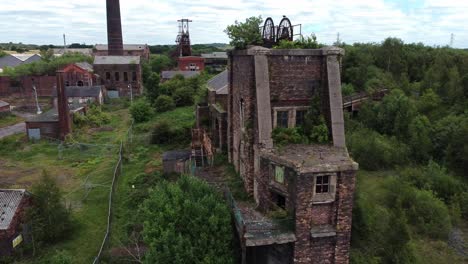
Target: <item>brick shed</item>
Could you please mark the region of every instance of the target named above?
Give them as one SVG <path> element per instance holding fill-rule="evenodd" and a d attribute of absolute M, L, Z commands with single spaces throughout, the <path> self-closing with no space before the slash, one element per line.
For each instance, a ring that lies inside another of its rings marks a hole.
<path fill-rule="evenodd" d="M 0 256 L 7 256 L 12 254 L 15 248 L 22 244 L 27 236 L 24 232 L 25 218 L 25 210 L 31 204 L 30 195 L 25 189 L 17 190 L 12 190 L 0 189 Z"/>

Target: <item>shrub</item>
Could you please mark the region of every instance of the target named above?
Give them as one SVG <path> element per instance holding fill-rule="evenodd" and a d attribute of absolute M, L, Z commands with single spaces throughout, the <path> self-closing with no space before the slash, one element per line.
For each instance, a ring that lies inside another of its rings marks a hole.
<path fill-rule="evenodd" d="M 151 143 L 154 144 L 167 144 L 178 143 L 182 144 L 188 142 L 190 139 L 190 128 L 177 128 L 172 126 L 166 121 L 162 120 L 155 125 L 152 130 Z"/>
<path fill-rule="evenodd" d="M 136 102 L 130 107 L 130 112 L 135 122 L 139 123 L 149 121 L 153 113 L 152 109 L 148 102 L 144 100 L 140 100 Z"/>
<path fill-rule="evenodd" d="M 447 206 L 430 191 L 428 190 L 420 190 L 401 180 L 401 178 L 394 178 L 387 183 L 386 187 L 387 191 L 386 198 L 386 202 L 389 207 L 400 208 L 404 211 L 409 224 L 411 224 L 417 233 L 433 238 L 442 239 L 446 238 L 451 228 L 451 220 Z"/>
<path fill-rule="evenodd" d="M 272 130 L 272 138 L 275 144 L 279 145 L 294 144 L 302 143 L 304 138 L 303 137 L 300 133 L 298 128 L 286 128 L 278 127 Z"/>
<path fill-rule="evenodd" d="M 161 95 L 156 99 L 155 104 L 155 108 L 157 112 L 164 112 L 172 110 L 176 107 L 174 100 L 169 96 L 165 95 Z"/>
<path fill-rule="evenodd" d="M 176 89 L 172 97 L 173 97 L 176 106 L 188 106 L 193 104 L 194 100 L 194 93 L 195 93 L 194 89 L 193 89 L 189 87 L 182 87 L 177 89 Z"/>
<path fill-rule="evenodd" d="M 188 176 L 183 176 L 174 183 L 165 181 L 157 185 L 150 193 L 149 198 L 144 201 L 141 207 L 142 214 L 144 218 L 143 238 L 149 249 L 145 255 L 144 263 L 185 263 L 189 260 L 194 263 L 234 263 L 231 247 L 232 241 L 231 217 L 228 209 L 223 199 L 204 182 L 196 178 Z"/>
<path fill-rule="evenodd" d="M 348 147 L 352 155 L 360 164 L 364 169 L 375 170 L 389 168 L 393 166 L 406 164 L 409 158 L 409 149 L 405 144 L 401 143 L 394 137 L 388 137 L 371 130 L 364 128 L 348 133 L 347 140 Z"/>
<path fill-rule="evenodd" d="M 35 244 L 40 246 L 44 243 L 53 243 L 66 236 L 66 235 L 71 229 L 71 218 L 70 213 L 63 204 L 62 194 L 54 179 L 53 179 L 44 171 L 41 180 L 41 181 L 32 186 L 32 191 L 33 195 L 32 206 L 27 211 L 27 219 L 32 223 L 31 228 L 31 232 L 34 238 Z"/>
<path fill-rule="evenodd" d="M 312 142 L 321 143 L 325 143 L 329 142 L 329 132 L 328 128 L 325 123 L 322 123 L 322 124 L 314 126 L 313 127 L 309 137 L 311 137 L 310 138 Z"/>

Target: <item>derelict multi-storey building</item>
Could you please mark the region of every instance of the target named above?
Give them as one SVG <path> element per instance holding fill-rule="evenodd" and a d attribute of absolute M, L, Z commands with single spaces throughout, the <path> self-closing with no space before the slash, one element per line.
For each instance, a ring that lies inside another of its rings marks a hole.
<path fill-rule="evenodd" d="M 229 159 L 243 180 L 246 191 L 255 198 L 255 210 L 244 204 L 231 201 L 242 250 L 243 263 L 348 263 L 351 231 L 351 225 L 355 176 L 358 166 L 349 156 L 345 144 L 340 72 L 340 61 L 345 52 L 338 48 L 283 50 L 252 47 L 246 50 L 235 50 L 230 53 L 228 68 L 229 87 L 227 117 L 228 121 L 227 136 Z M 292 144 L 280 147 L 276 146 L 272 140 L 272 130 L 277 127 L 293 127 L 302 125 L 313 96 L 319 96 L 321 110 L 326 122 L 331 140 L 330 144 Z M 251 213 L 253 210 L 265 213 L 277 207 L 284 208 L 292 225 L 287 231 L 278 227 L 275 222 Z"/>

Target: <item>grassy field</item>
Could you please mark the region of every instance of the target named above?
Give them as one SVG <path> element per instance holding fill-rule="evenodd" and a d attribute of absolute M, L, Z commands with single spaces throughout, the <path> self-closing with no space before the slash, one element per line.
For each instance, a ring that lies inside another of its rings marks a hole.
<path fill-rule="evenodd" d="M 449 247 L 446 241 L 436 240 L 432 240 L 425 237 L 420 237 L 413 233 L 412 238 L 411 245 L 414 249 L 417 261 L 417 263 L 431 264 L 454 263 L 466 263 L 466 259 L 464 260 Z M 364 199 L 380 206 L 384 206 L 383 195 L 386 191 L 384 186 L 386 181 L 390 178 L 395 176 L 397 172 L 391 171 L 382 171 L 372 172 L 362 170 L 358 171 L 357 186 L 356 192 L 359 194 L 359 199 Z M 466 228 L 463 228 L 466 224 L 466 221 L 462 227 L 466 232 Z"/>
<path fill-rule="evenodd" d="M 0 128 L 1 128 L 13 125 L 24 121 L 24 119 L 20 117 L 13 115 L 7 115 L 5 116 L 0 116 Z"/>
<path fill-rule="evenodd" d="M 33 143 L 25 141 L 24 136 L 16 135 L 0 141 L 0 174 L 2 178 L 0 185 L 4 188 L 28 188 L 40 179 L 41 173 L 45 171 L 56 180 L 64 194 L 66 205 L 72 209 L 72 215 L 76 226 L 73 233 L 64 241 L 40 250 L 39 254 L 35 258 L 25 259 L 19 263 L 37 263 L 41 260 L 48 264 L 47 260 L 59 250 L 73 257 L 74 263 L 91 263 L 99 249 L 106 229 L 109 190 L 113 174 L 114 167 L 117 161 L 120 140 L 124 137 L 128 129 L 130 117 L 127 110 L 111 111 L 111 123 L 104 128 L 76 130 L 68 145 L 61 149 L 57 143 L 44 141 Z"/>

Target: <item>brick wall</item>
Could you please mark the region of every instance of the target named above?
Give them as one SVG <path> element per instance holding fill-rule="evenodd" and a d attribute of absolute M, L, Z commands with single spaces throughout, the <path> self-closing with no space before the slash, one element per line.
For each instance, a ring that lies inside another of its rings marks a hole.
<path fill-rule="evenodd" d="M 295 244 L 295 263 L 349 263 L 349 244 L 350 242 L 353 196 L 355 185 L 355 171 L 338 173 L 337 181 L 336 196 L 335 201 L 331 203 L 319 204 L 311 204 L 314 185 L 311 174 L 298 176 L 297 187 L 296 214 L 296 236 L 297 240 Z M 329 225 L 336 228 L 336 236 L 325 238 L 312 238 L 310 234 L 311 227 L 319 225 Z M 313 257 L 311 260 L 311 253 Z"/>
<path fill-rule="evenodd" d="M 21 230 L 21 225 L 24 224 L 25 210 L 30 205 L 31 201 L 30 197 L 25 195 L 20 203 L 16 212 L 12 220 L 8 229 L 6 230 L 0 230 L 0 256 L 6 256 L 11 255 L 13 249 L 12 244 L 13 239 L 20 234 Z"/>
<path fill-rule="evenodd" d="M 99 80 L 97 85 L 104 85 L 107 90 L 118 90 L 120 96 L 125 97 L 130 97 L 130 90 L 128 89 L 128 85 L 131 84 L 133 96 L 141 95 L 143 91 L 142 83 L 141 70 L 141 66 L 134 64 L 125 64 L 123 65 L 94 65 L 94 72 L 100 76 Z M 136 79 L 133 78 L 133 73 L 137 74 L 136 75 Z M 118 73 L 118 81 L 117 78 L 116 73 Z M 127 77 L 125 78 L 125 72 Z"/>

